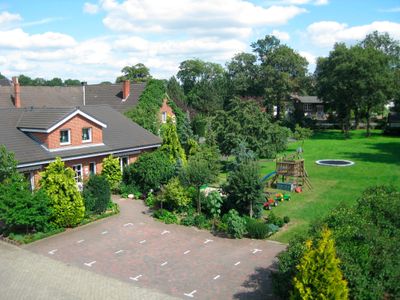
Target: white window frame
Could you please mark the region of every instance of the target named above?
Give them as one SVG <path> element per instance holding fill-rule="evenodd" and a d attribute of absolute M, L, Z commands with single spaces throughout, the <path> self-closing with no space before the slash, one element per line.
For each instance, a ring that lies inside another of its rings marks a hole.
<path fill-rule="evenodd" d="M 85 127 L 83 128 L 82 129 L 82 143 L 87 143 L 92 142 L 92 128 L 90 127 Z M 89 138 L 88 140 L 84 140 L 83 137 L 83 131 L 84 129 L 88 129 L 89 131 Z"/>
<path fill-rule="evenodd" d="M 304 106 L 304 111 L 307 112 L 312 112 L 313 108 L 312 110 L 312 104 L 308 103 L 305 103 Z"/>
<path fill-rule="evenodd" d="M 167 121 L 167 112 L 162 112 L 162 123 L 166 123 Z"/>
<path fill-rule="evenodd" d="M 122 171 L 124 167 L 129 165 L 129 156 L 122 156 L 118 159 L 120 160 L 120 165 L 121 171 Z M 126 165 L 123 164 L 123 160 L 126 159 L 127 163 Z"/>
<path fill-rule="evenodd" d="M 60 145 L 70 145 L 71 143 L 71 130 L 69 129 L 62 129 L 58 132 L 60 132 Z M 61 132 L 64 132 L 62 131 L 67 131 L 68 135 L 68 142 L 61 142 Z"/>
<path fill-rule="evenodd" d="M 83 168 L 82 164 L 76 164 L 72 166 L 72 168 L 74 171 L 76 175 L 74 178 L 77 183 L 80 182 L 82 182 L 83 176 Z M 80 166 L 78 167 L 80 167 L 80 174 L 79 176 L 76 170 L 76 167 Z"/>
<path fill-rule="evenodd" d="M 92 161 L 94 162 L 89 162 L 89 175 L 95 175 L 96 173 L 96 162 Z M 91 173 L 90 168 L 90 167 L 92 163 L 94 167 L 93 170 L 95 172 Z"/>

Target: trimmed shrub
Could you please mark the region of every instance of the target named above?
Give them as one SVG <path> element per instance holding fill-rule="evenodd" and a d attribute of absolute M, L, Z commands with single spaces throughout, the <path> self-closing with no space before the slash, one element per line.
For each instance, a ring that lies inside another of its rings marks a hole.
<path fill-rule="evenodd" d="M 92 212 L 98 214 L 103 213 L 107 208 L 111 198 L 111 194 L 110 187 L 105 177 L 96 175 L 92 175 L 84 186 L 83 193 L 84 202 L 86 211 L 86 213 Z"/>
<path fill-rule="evenodd" d="M 132 185 L 128 185 L 124 183 L 121 183 L 120 186 L 119 190 L 120 190 L 121 197 L 126 198 L 127 198 L 129 194 L 133 194 L 135 197 L 136 198 L 140 198 L 140 197 L 142 194 L 136 186 Z"/>
<path fill-rule="evenodd" d="M 112 191 L 117 191 L 120 183 L 122 179 L 122 174 L 119 159 L 115 158 L 111 155 L 103 159 L 103 166 L 101 174 L 105 177 Z"/>
<path fill-rule="evenodd" d="M 167 224 L 176 224 L 178 223 L 178 219 L 176 215 L 175 214 L 164 209 L 159 209 L 153 213 L 153 217 L 162 221 Z"/>
<path fill-rule="evenodd" d="M 283 218 L 283 222 L 286 224 L 290 222 L 290 220 L 289 216 L 284 216 Z"/>
<path fill-rule="evenodd" d="M 164 200 L 164 203 L 170 208 L 174 210 L 178 210 L 181 211 L 185 209 L 191 202 L 191 200 L 187 194 L 186 190 L 184 188 L 181 184 L 178 178 L 172 178 L 165 187 L 161 196 Z"/>
<path fill-rule="evenodd" d="M 153 193 L 150 192 L 147 196 L 145 202 L 145 204 L 149 207 L 154 207 L 157 201 L 156 202 L 156 198 Z"/>
<path fill-rule="evenodd" d="M 269 232 L 269 230 L 268 225 L 262 222 L 258 221 L 254 219 L 248 219 L 247 221 L 246 228 L 248 237 L 256 239 L 264 239 L 268 236 Z"/>
<path fill-rule="evenodd" d="M 210 223 L 206 217 L 205 215 L 201 214 L 197 214 L 194 218 L 194 225 L 200 229 L 210 229 Z"/>
<path fill-rule="evenodd" d="M 241 239 L 246 232 L 246 222 L 244 218 L 240 217 L 238 212 L 236 210 L 232 209 L 228 212 L 227 221 L 227 231 L 230 236 L 234 238 Z"/>
<path fill-rule="evenodd" d="M 283 226 L 285 222 L 284 222 L 283 218 L 281 218 L 277 216 L 272 212 L 270 212 L 268 216 L 267 223 L 277 225 L 275 226 L 281 227 Z"/>

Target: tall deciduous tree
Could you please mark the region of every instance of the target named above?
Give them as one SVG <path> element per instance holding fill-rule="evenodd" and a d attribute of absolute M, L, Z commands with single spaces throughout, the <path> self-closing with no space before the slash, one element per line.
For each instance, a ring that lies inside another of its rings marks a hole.
<path fill-rule="evenodd" d="M 272 104 L 277 106 L 277 113 L 276 117 L 279 121 L 281 117 L 281 112 L 284 105 L 284 101 L 290 100 L 291 94 L 300 92 L 301 88 L 301 83 L 305 76 L 308 64 L 307 60 L 292 49 L 286 45 L 282 45 L 276 37 L 267 35 L 265 38 L 259 40 L 252 44 L 253 51 L 256 52 L 261 63 L 261 71 L 262 81 L 261 83 L 264 88 L 264 95 L 266 99 L 266 106 Z"/>
<path fill-rule="evenodd" d="M 74 178 L 76 173 L 70 168 L 65 166 L 61 159 L 57 157 L 56 161 L 49 164 L 41 175 L 40 185 L 44 189 L 50 200 L 53 215 L 52 219 L 57 226 L 66 227 L 77 226 L 83 219 L 85 210 L 83 200 Z"/>
<path fill-rule="evenodd" d="M 125 80 L 129 80 L 133 82 L 145 82 L 151 79 L 150 70 L 144 64 L 140 63 L 137 64 L 132 66 L 125 66 L 121 71 L 124 75 L 117 77 L 116 81 L 117 83 L 121 82 Z"/>
<path fill-rule="evenodd" d="M 336 299 L 340 300 L 348 299 L 348 291 L 347 282 L 343 279 L 343 275 L 339 267 L 340 260 L 336 256 L 334 242 L 331 236 L 331 231 L 325 228 L 321 234 L 321 238 L 314 247 L 311 240 L 306 242 L 306 249 L 298 267 L 298 273 L 294 279 L 294 291 L 290 299 Z"/>

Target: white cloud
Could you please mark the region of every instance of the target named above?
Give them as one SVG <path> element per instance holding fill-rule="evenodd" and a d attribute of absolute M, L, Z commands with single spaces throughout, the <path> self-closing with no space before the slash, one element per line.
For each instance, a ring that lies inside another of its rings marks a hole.
<path fill-rule="evenodd" d="M 290 37 L 289 33 L 282 31 L 277 30 L 273 30 L 271 34 L 277 37 L 279 40 L 283 41 L 287 41 L 291 38 Z"/>
<path fill-rule="evenodd" d="M 120 32 L 128 32 L 141 33 L 146 32 L 162 34 L 185 33 L 189 35 L 218 36 L 223 36 L 227 35 L 232 36 L 235 32 L 242 36 L 250 36 L 254 27 L 272 26 L 285 24 L 291 19 L 298 15 L 306 12 L 305 8 L 301 8 L 292 5 L 288 6 L 271 6 L 267 8 L 242 0 L 206 0 L 202 1 L 192 0 L 179 0 L 175 1 L 153 0 L 126 0 L 121 3 L 113 0 L 104 0 L 99 2 L 101 7 L 106 13 L 103 22 L 109 29 Z"/>
<path fill-rule="evenodd" d="M 381 9 L 378 11 L 383 12 L 396 13 L 400 12 L 400 5 L 399 7 L 395 7 L 386 9 Z"/>
<path fill-rule="evenodd" d="M 279 0 L 281 1 L 278 0 L 274 1 L 267 1 L 269 2 L 277 4 L 281 4 L 300 5 L 306 5 L 310 4 L 319 6 L 320 5 L 325 5 L 329 4 L 329 0 Z"/>
<path fill-rule="evenodd" d="M 60 48 L 72 46 L 76 44 L 75 40 L 71 36 L 59 33 L 51 32 L 47 32 L 40 34 L 36 34 L 30 35 L 19 28 L 15 29 L 6 31 L 0 31 L 0 47 L 5 48 L 15 48 L 19 49 L 36 48 Z"/>
<path fill-rule="evenodd" d="M 84 4 L 83 11 L 86 13 L 90 14 L 94 14 L 98 13 L 99 9 L 99 6 L 96 4 L 91 3 L 87 2 L 85 3 Z"/>
<path fill-rule="evenodd" d="M 299 51 L 299 54 L 305 58 L 306 58 L 306 59 L 310 65 L 315 65 L 316 63 L 316 61 L 317 57 L 311 53 L 306 51 Z"/>
<path fill-rule="evenodd" d="M 351 42 L 364 39 L 363 38 L 368 34 L 376 30 L 380 32 L 387 32 L 395 39 L 400 39 L 400 23 L 398 23 L 387 21 L 377 21 L 370 24 L 350 27 L 346 24 L 332 21 L 323 21 L 321 22 L 317 22 L 312 24 L 307 27 L 307 33 L 313 44 L 323 47 L 332 47 L 335 42 Z"/>
<path fill-rule="evenodd" d="M 11 24 L 15 22 L 21 21 L 22 19 L 22 17 L 18 14 L 13 14 L 6 11 L 0 13 L 0 27 L 4 27 Z"/>

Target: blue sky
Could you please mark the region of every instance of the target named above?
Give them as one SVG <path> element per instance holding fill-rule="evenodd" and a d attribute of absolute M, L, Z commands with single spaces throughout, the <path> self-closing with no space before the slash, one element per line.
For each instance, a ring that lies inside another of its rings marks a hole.
<path fill-rule="evenodd" d="M 107 80 L 114 81 L 124 66 L 142 62 L 150 68 L 152 75 L 158 78 L 168 78 L 176 73 L 180 62 L 186 59 L 197 58 L 224 64 L 236 53 L 250 50 L 250 44 L 268 34 L 273 34 L 307 58 L 310 70 L 314 70 L 316 57 L 327 55 L 335 42 L 344 42 L 351 44 L 362 39 L 366 34 L 375 30 L 387 32 L 400 41 L 400 2 L 392 0 L 252 0 L 99 0 L 82 1 L 78 0 L 0 0 L 0 72 L 7 76 L 23 74 L 33 77 L 54 78 L 75 78 L 93 83 Z"/>

